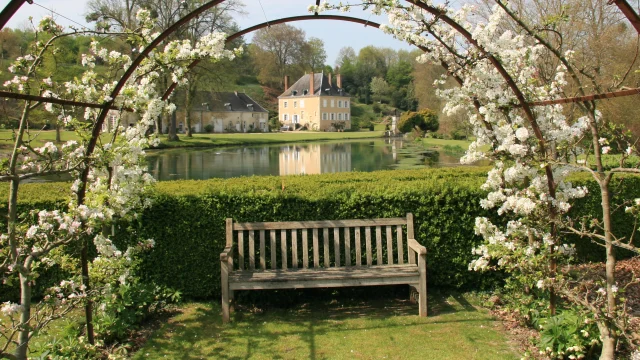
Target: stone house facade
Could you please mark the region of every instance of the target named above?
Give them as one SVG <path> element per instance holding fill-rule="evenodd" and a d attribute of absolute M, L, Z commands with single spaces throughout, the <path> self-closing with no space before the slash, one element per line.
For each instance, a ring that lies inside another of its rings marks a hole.
<path fill-rule="evenodd" d="M 278 97 L 279 111 L 279 121 L 285 125 L 296 127 L 296 123 L 310 130 L 323 131 L 334 131 L 351 128 L 351 97 L 341 86 L 341 76 L 337 75 L 334 83 L 331 74 L 318 73 L 306 74 L 289 87 L 289 77 L 285 76 L 285 92 Z"/>

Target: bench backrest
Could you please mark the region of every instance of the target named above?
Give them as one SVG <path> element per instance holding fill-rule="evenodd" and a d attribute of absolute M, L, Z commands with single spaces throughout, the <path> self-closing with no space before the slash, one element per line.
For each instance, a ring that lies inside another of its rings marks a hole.
<path fill-rule="evenodd" d="M 347 266 L 364 266 L 415 263 L 415 254 L 407 245 L 406 239 L 414 238 L 413 215 L 409 212 L 405 218 L 393 218 L 349 220 L 244 223 L 233 223 L 232 219 L 226 219 L 226 247 L 232 247 L 232 270 L 249 270 L 313 268 L 325 268 Z"/>

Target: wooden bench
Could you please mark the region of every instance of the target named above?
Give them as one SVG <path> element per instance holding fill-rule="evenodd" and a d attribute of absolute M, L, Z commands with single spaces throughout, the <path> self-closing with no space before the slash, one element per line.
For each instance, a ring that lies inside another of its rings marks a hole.
<path fill-rule="evenodd" d="M 419 296 L 419 316 L 427 317 L 426 249 L 414 239 L 413 215 L 409 212 L 405 218 L 284 222 L 234 223 L 232 219 L 226 219 L 226 247 L 220 255 L 221 269 L 223 323 L 230 320 L 230 306 L 236 290 L 289 289 L 407 284 L 415 288 Z M 404 243 L 406 238 L 406 255 Z"/>

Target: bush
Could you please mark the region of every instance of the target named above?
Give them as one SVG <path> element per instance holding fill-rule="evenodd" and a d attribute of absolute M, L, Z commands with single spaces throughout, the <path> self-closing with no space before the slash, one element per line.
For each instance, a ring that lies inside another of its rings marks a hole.
<path fill-rule="evenodd" d="M 404 133 L 408 133 L 412 131 L 416 128 L 420 129 L 422 131 L 430 131 L 434 132 L 438 130 L 439 126 L 438 117 L 437 113 L 429 109 L 425 109 L 417 112 L 408 112 L 402 115 L 399 120 L 398 125 L 398 130 Z"/>
<path fill-rule="evenodd" d="M 155 239 L 155 248 L 143 256 L 140 273 L 145 281 L 174 289 L 191 298 L 220 298 L 220 274 L 219 255 L 225 244 L 225 218 L 230 217 L 241 222 L 367 218 L 404 216 L 408 211 L 414 214 L 416 240 L 428 248 L 428 285 L 461 288 L 484 288 L 496 286 L 500 280 L 500 274 L 484 274 L 468 271 L 468 264 L 473 257 L 471 249 L 483 242 L 474 232 L 475 216 L 485 216 L 498 223 L 504 223 L 506 219 L 498 217 L 495 212 L 482 209 L 478 202 L 486 195 L 479 187 L 486 179 L 487 167 L 446 169 L 403 170 L 279 177 L 254 177 L 200 181 L 175 181 L 158 183 L 153 206 L 142 213 L 137 223 L 116 228 L 116 240 L 119 247 L 141 238 Z M 20 205 L 22 211 L 43 208 L 63 207 L 67 202 L 65 197 L 69 184 L 24 184 Z M 600 217 L 600 201 L 596 184 L 583 175 L 574 182 L 587 185 L 591 195 L 577 202 L 571 216 Z M 617 177 L 614 198 L 640 198 L 640 177 Z M 602 260 L 604 251 L 587 239 L 571 238 L 577 244 L 578 256 L 581 260 Z M 631 214 L 622 213 L 614 217 L 614 227 L 619 230 L 618 236 L 628 237 L 634 230 Z M 6 197 L 7 188 L 0 188 L 0 196 Z M 621 258 L 631 254 L 618 250 Z"/>
<path fill-rule="evenodd" d="M 214 129 L 214 126 L 212 124 L 208 124 L 204 126 L 204 129 L 206 133 L 213 133 Z"/>
<path fill-rule="evenodd" d="M 467 135 L 465 132 L 465 131 L 459 129 L 452 132 L 451 133 L 451 138 L 455 140 L 465 140 L 467 139 Z"/>

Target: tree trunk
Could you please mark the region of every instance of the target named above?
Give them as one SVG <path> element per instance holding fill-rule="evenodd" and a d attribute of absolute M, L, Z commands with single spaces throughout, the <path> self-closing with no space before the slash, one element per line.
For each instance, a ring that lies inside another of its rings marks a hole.
<path fill-rule="evenodd" d="M 81 263 L 82 281 L 86 292 L 89 293 L 90 289 L 90 283 L 88 267 L 88 247 L 87 240 L 86 237 L 83 241 L 83 245 L 81 253 Z M 85 305 L 85 315 L 87 335 L 87 339 L 89 343 L 93 345 L 95 343 L 92 316 L 92 303 L 91 298 L 87 297 Z"/>
<path fill-rule="evenodd" d="M 28 269 L 24 268 L 20 271 L 21 302 L 22 310 L 21 308 L 20 325 L 21 329 L 19 333 L 18 344 L 14 355 L 19 359 L 23 360 L 27 360 L 27 355 L 29 339 L 30 327 L 29 323 L 31 315 L 30 311 L 31 309 L 31 287 L 30 280 L 28 276 Z"/>
<path fill-rule="evenodd" d="M 154 130 L 155 135 L 158 135 L 162 134 L 162 115 L 159 115 L 155 120 L 155 132 Z"/>
<path fill-rule="evenodd" d="M 610 201 L 610 195 L 608 183 L 608 178 L 600 183 L 601 193 L 601 202 L 603 213 L 603 225 L 605 233 L 606 265 L 606 278 L 607 302 L 606 311 L 609 318 L 616 318 L 616 298 L 613 289 L 615 285 L 615 267 L 616 261 L 615 252 L 615 248 L 613 244 L 612 231 Z M 615 344 L 617 340 L 614 332 L 608 327 L 605 332 L 601 327 L 601 334 L 603 346 L 600 359 L 615 359 Z"/>
<path fill-rule="evenodd" d="M 23 329 L 19 332 L 18 341 L 19 343 L 15 351 L 15 355 L 19 360 L 27 359 L 27 354 L 29 338 L 29 321 L 31 317 L 31 286 L 29 278 L 29 268 L 24 266 L 31 266 L 31 261 L 21 264 L 16 230 L 18 192 L 20 180 L 17 176 L 16 172 L 18 157 L 18 149 L 23 145 L 22 141 L 27 124 L 27 119 L 29 114 L 30 102 L 26 101 L 24 106 L 14 148 L 9 161 L 9 173 L 15 177 L 9 182 L 10 190 L 8 202 L 7 217 L 7 233 L 10 249 L 9 249 L 12 262 L 19 264 L 21 295 L 21 306 L 20 327 Z"/>
<path fill-rule="evenodd" d="M 55 126 L 56 136 L 56 143 L 60 143 L 62 142 L 61 137 L 60 129 L 60 125 L 57 121 Z"/>
<path fill-rule="evenodd" d="M 615 360 L 615 339 L 612 334 L 609 328 L 603 323 L 598 325 L 602 339 L 603 345 L 601 354 L 599 360 Z"/>
<path fill-rule="evenodd" d="M 179 137 L 177 136 L 176 121 L 176 116 L 177 110 L 173 110 L 175 111 L 171 114 L 171 119 L 169 127 L 168 140 L 171 141 L 179 141 Z"/>
<path fill-rule="evenodd" d="M 186 91 L 185 104 L 185 114 L 186 136 L 188 137 L 192 137 L 191 124 L 191 117 L 192 95 L 191 84 L 190 82 Z"/>

